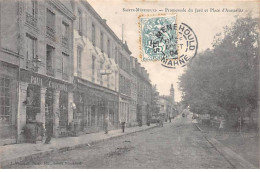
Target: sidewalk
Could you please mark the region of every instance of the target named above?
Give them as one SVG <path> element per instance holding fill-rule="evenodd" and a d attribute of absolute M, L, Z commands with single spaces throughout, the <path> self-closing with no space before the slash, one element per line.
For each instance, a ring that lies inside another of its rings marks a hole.
<path fill-rule="evenodd" d="M 0 146 L 0 169 L 8 165 L 25 160 L 26 159 L 31 159 L 57 152 L 62 152 L 71 150 L 82 147 L 87 146 L 110 139 L 117 137 L 123 136 L 129 134 L 150 129 L 156 127 L 155 123 L 148 126 L 144 125 L 141 127 L 135 127 L 127 128 L 123 134 L 121 129 L 109 131 L 107 135 L 103 132 L 88 134 L 81 135 L 77 137 L 71 137 L 55 138 L 51 140 L 51 144 L 45 144 L 41 142 L 36 144 L 29 143 L 15 144 L 10 145 Z"/>
<path fill-rule="evenodd" d="M 259 136 L 258 133 L 247 133 L 231 132 L 223 131 L 221 132 L 215 129 L 215 130 L 211 128 L 204 125 L 199 124 L 195 124 L 198 129 L 204 133 L 205 137 L 209 142 L 212 146 L 216 148 L 218 152 L 224 156 L 234 168 L 248 168 L 250 169 L 255 168 L 259 168 L 259 139 L 258 141 Z"/>

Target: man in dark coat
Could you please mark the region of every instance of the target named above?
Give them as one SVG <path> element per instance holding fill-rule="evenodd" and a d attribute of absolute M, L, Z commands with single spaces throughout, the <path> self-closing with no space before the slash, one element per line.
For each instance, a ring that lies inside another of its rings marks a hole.
<path fill-rule="evenodd" d="M 47 137 L 45 141 L 45 144 L 49 144 L 53 135 L 53 126 L 52 128 L 53 123 L 49 121 L 46 126 L 46 135 Z"/>
<path fill-rule="evenodd" d="M 125 122 L 121 122 L 122 131 L 124 134 L 125 127 L 126 122 L 125 124 Z"/>

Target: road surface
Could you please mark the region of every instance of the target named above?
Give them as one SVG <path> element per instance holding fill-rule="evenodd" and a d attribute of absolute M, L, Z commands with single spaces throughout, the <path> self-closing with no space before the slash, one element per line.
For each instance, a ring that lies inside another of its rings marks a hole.
<path fill-rule="evenodd" d="M 30 161 L 25 161 L 10 166 L 7 168 L 89 168 L 93 169 L 100 168 L 161 168 L 165 169 L 170 168 L 227 168 L 233 168 L 206 140 L 203 135 L 192 123 L 190 118 L 177 117 L 172 123 L 165 123 L 163 127 L 159 127 L 149 130 L 132 134 L 102 142 L 82 148 L 61 153 L 57 153 Z"/>

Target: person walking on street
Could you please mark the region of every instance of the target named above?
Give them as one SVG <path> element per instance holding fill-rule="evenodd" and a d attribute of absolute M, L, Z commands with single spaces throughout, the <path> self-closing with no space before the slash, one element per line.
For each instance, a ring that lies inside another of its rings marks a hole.
<path fill-rule="evenodd" d="M 125 124 L 125 122 L 121 122 L 122 131 L 124 134 L 125 127 L 126 122 Z"/>
<path fill-rule="evenodd" d="M 53 125 L 51 121 L 49 121 L 46 126 L 46 135 L 47 137 L 45 141 L 45 144 L 49 144 L 51 140 L 53 134 L 53 130 L 51 129 L 53 129 L 52 125 Z"/>

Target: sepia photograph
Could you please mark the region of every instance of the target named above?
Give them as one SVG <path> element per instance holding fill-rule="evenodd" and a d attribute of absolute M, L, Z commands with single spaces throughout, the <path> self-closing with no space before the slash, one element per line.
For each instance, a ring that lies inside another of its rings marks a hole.
<path fill-rule="evenodd" d="M 260 23 L 260 0 L 197 0 L 193 1 L 189 0 L 0 0 L 0 169 L 213 169 L 260 169 L 259 117 L 260 109 L 259 59 Z"/>

